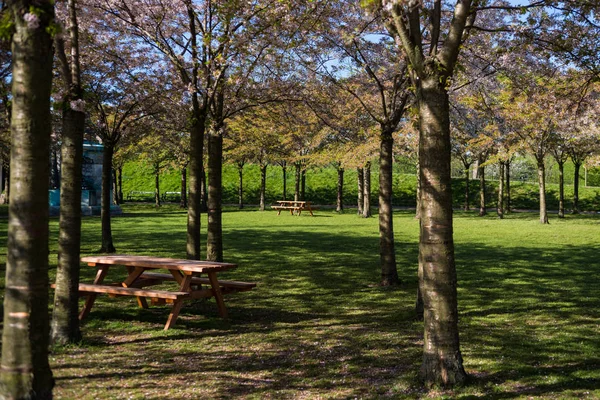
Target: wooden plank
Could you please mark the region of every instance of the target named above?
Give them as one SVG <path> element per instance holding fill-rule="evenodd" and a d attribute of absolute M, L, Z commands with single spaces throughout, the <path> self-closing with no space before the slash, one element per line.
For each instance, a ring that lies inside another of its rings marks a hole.
<path fill-rule="evenodd" d="M 79 315 L 79 319 L 82 320 L 88 315 L 92 308 L 96 298 L 96 294 L 90 294 L 86 299 L 84 306 L 82 310 Z M 108 272 L 109 265 L 100 265 L 97 272 L 94 280 L 94 284 L 101 284 Z"/>
<path fill-rule="evenodd" d="M 248 282 L 225 280 L 218 280 L 220 286 L 225 287 L 236 288 L 242 290 L 249 290 L 257 286 L 257 283 L 252 282 Z M 168 274 L 154 273 L 149 273 L 147 272 L 142 275 L 142 278 L 156 279 L 161 280 L 175 280 L 172 276 Z M 208 278 L 196 277 L 192 277 L 191 284 L 210 284 L 210 280 Z"/>
<path fill-rule="evenodd" d="M 79 292 L 94 293 L 101 294 L 101 293 L 125 296 L 137 296 L 153 298 L 159 298 L 176 300 L 182 298 L 189 297 L 189 293 L 185 291 L 179 291 L 177 292 L 161 290 L 152 290 L 129 287 L 122 287 L 107 285 L 85 284 L 80 282 L 79 287 Z"/>
<path fill-rule="evenodd" d="M 219 271 L 232 269 L 238 266 L 232 263 L 217 262 L 194 260 L 178 259 L 157 257 L 145 256 L 123 255 L 104 255 L 102 256 L 92 256 L 82 257 L 81 261 L 91 266 L 98 264 L 118 265 L 162 269 L 187 271 L 199 273 L 203 273 L 209 270 L 214 271 Z"/>

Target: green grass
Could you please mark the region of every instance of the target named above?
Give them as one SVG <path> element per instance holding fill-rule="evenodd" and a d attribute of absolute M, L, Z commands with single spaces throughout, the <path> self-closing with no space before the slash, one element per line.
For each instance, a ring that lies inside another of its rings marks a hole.
<path fill-rule="evenodd" d="M 56 399 L 315 398 L 392 398 L 529 399 L 600 398 L 600 262 L 597 254 L 600 220 L 595 216 L 569 216 L 563 221 L 551 216 L 551 225 L 539 225 L 536 214 L 514 213 L 501 220 L 492 217 L 480 218 L 471 213 L 456 213 L 455 229 L 461 344 L 465 367 L 472 378 L 468 385 L 451 391 L 423 392 L 416 378 L 422 355 L 422 324 L 412 319 L 416 285 L 418 223 L 410 212 L 395 213 L 396 252 L 403 285 L 393 290 L 376 286 L 379 278 L 377 218 L 361 219 L 352 213 L 340 214 L 321 209 L 314 217 L 228 209 L 223 216 L 226 260 L 238 263 L 239 269 L 223 275 L 233 279 L 259 282 L 256 290 L 226 297 L 230 320 L 220 320 L 214 300 L 194 302 L 185 306 L 175 328 L 165 333 L 162 329 L 168 315 L 168 307 L 137 308 L 134 299 L 100 297 L 83 327 L 84 343 L 54 350 L 50 360 L 56 380 Z M 118 252 L 180 257 L 185 255 L 185 214 L 173 206 L 156 210 L 151 206 L 125 205 L 125 215 L 113 219 L 114 238 Z M 100 219 L 84 218 L 82 253 L 91 255 L 100 245 Z M 51 277 L 55 275 L 57 219 L 52 220 Z M 95 269 L 83 266 L 82 281 L 91 281 Z M 0 221 L 0 243 L 6 243 L 6 219 Z M 0 248 L 0 263 L 4 266 L 6 249 Z M 108 280 L 119 278 L 116 268 Z"/>

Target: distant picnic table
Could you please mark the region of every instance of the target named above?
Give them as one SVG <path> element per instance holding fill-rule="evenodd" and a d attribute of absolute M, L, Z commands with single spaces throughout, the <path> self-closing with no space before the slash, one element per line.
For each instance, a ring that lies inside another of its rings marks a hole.
<path fill-rule="evenodd" d="M 218 272 L 234 269 L 238 265 L 229 263 L 128 255 L 82 256 L 81 261 L 98 269 L 93 284 L 79 283 L 79 291 L 81 295 L 87 296 L 84 307 L 80 314 L 79 319 L 84 319 L 90 312 L 98 294 L 107 294 L 111 297 L 122 296 L 130 296 L 137 297 L 139 307 L 148 308 L 146 297 L 150 299 L 152 304 L 160 304 L 171 303 L 173 307 L 163 330 L 167 330 L 175 324 L 185 300 L 215 297 L 221 318 L 227 318 L 227 311 L 223 298 L 224 294 L 249 290 L 256 287 L 256 283 L 221 280 L 216 279 Z M 104 284 L 104 279 L 112 265 L 124 266 L 128 274 L 122 282 Z M 178 286 L 177 290 L 160 290 L 149 289 L 145 287 L 161 284 L 165 281 L 177 282 Z M 168 270 L 169 274 L 153 272 L 160 269 Z M 207 274 L 201 278 L 200 274 Z M 206 289 L 201 285 L 207 285 Z"/>
<path fill-rule="evenodd" d="M 314 216 L 313 211 L 315 207 L 311 207 L 310 201 L 298 201 L 278 200 L 276 205 L 271 206 L 271 208 L 278 211 L 278 215 L 280 215 L 282 210 L 289 210 L 291 215 L 293 215 L 295 211 L 299 217 L 300 213 L 304 210 L 309 211 L 311 216 Z"/>

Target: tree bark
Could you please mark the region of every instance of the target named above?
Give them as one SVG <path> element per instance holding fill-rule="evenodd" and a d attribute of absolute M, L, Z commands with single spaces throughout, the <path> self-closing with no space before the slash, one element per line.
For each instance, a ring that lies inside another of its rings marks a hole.
<path fill-rule="evenodd" d="M 5 200 L 5 204 L 9 204 L 10 202 L 10 167 L 7 167 L 6 170 L 5 180 L 4 184 Z"/>
<path fill-rule="evenodd" d="M 357 168 L 357 214 L 360 216 L 364 215 L 363 214 L 364 196 L 364 169 L 362 168 Z"/>
<path fill-rule="evenodd" d="M 180 204 L 180 208 L 184 209 L 188 207 L 187 192 L 187 171 L 186 167 L 182 167 L 184 168 L 181 168 L 181 189 Z"/>
<path fill-rule="evenodd" d="M 8 215 L 6 274 L 5 284 L 0 381 L 0 397 L 7 399 L 52 399 L 53 378 L 48 359 L 49 329 L 48 227 L 49 215 L 48 203 L 50 142 L 52 121 L 50 113 L 50 100 L 53 62 L 52 39 L 47 29 L 54 18 L 53 1 L 14 1 L 7 4 L 14 25 L 14 33 L 12 37 L 12 95 L 11 140 L 11 181 L 13 185 Z M 23 11 L 35 7 L 39 12 L 39 28 L 30 28 L 23 17 Z"/>
<path fill-rule="evenodd" d="M 417 172 L 416 183 L 417 183 L 416 192 L 416 204 L 415 219 L 420 219 L 421 205 L 421 181 L 420 168 L 420 164 L 418 161 L 416 167 Z"/>
<path fill-rule="evenodd" d="M 511 211 L 511 188 L 510 171 L 510 167 L 511 161 L 510 160 L 505 163 L 505 178 L 506 182 L 505 186 L 505 211 L 508 213 L 512 212 Z"/>
<path fill-rule="evenodd" d="M 380 141 L 380 154 L 379 165 L 380 169 L 379 178 L 379 225 L 381 276 L 381 286 L 387 286 L 398 285 L 400 282 L 397 270 L 395 252 L 393 224 L 392 191 L 393 175 L 392 165 L 393 163 L 393 133 L 394 129 L 382 129 Z"/>
<path fill-rule="evenodd" d="M 112 253 L 117 252 L 113 243 L 111 221 L 111 200 L 110 196 L 111 180 L 112 163 L 114 152 L 114 144 L 109 139 L 104 143 L 102 176 L 101 199 L 101 216 L 102 244 L 99 252 L 104 253 Z"/>
<path fill-rule="evenodd" d="M 301 165 L 298 161 L 295 164 L 295 184 L 294 201 L 300 201 L 300 191 L 301 171 Z"/>
<path fill-rule="evenodd" d="M 572 213 L 575 214 L 579 214 L 580 210 L 579 209 L 579 187 L 580 173 L 581 163 L 574 163 L 574 181 L 573 204 L 573 209 Z"/>
<path fill-rule="evenodd" d="M 260 177 L 261 175 L 260 190 L 259 209 L 260 211 L 264 211 L 266 206 L 266 182 L 267 168 L 267 164 L 263 164 L 265 165 L 260 165 Z"/>
<path fill-rule="evenodd" d="M 485 171 L 485 167 L 481 165 L 481 161 L 478 165 L 480 184 L 480 189 L 479 193 L 480 201 L 480 205 L 479 216 L 484 216 L 487 214 L 486 205 L 486 192 Z"/>
<path fill-rule="evenodd" d="M 500 161 L 499 166 L 499 182 L 498 191 L 497 210 L 497 214 L 500 219 L 503 219 L 504 215 L 504 163 Z"/>
<path fill-rule="evenodd" d="M 239 209 L 243 209 L 244 205 L 243 196 L 243 170 L 244 164 L 240 163 L 238 163 L 238 207 Z"/>
<path fill-rule="evenodd" d="M 208 180 L 208 200 L 207 204 L 208 208 L 207 241 L 206 259 L 210 261 L 223 261 L 222 215 L 222 147 L 223 139 L 221 127 L 217 126 L 210 130 L 208 137 L 208 166 L 207 170 Z"/>
<path fill-rule="evenodd" d="M 287 200 L 287 166 L 285 162 L 285 160 L 282 166 L 282 172 L 283 178 L 282 176 L 283 182 L 283 200 Z"/>
<path fill-rule="evenodd" d="M 564 199 L 564 162 L 558 162 L 559 172 L 559 206 L 558 217 L 560 218 L 564 218 L 565 214 Z"/>
<path fill-rule="evenodd" d="M 155 207 L 158 208 L 161 206 L 160 193 L 160 171 L 158 167 L 159 166 L 155 166 Z"/>
<path fill-rule="evenodd" d="M 546 199 L 545 178 L 545 167 L 543 159 L 539 160 L 538 158 L 538 172 L 539 190 L 540 212 L 540 223 L 545 224 L 549 223 L 548 219 Z"/>
<path fill-rule="evenodd" d="M 207 174 L 207 173 L 203 166 L 201 174 L 201 209 L 204 213 L 208 211 L 208 201 Z"/>
<path fill-rule="evenodd" d="M 338 165 L 337 172 L 338 172 L 337 191 L 336 208 L 336 212 L 340 213 L 343 212 L 343 195 L 344 173 L 344 168 L 341 167 L 341 165 Z"/>
<path fill-rule="evenodd" d="M 465 381 L 466 377 L 459 345 L 457 299 L 456 287 L 457 283 L 454 254 L 451 179 L 451 160 L 449 104 L 447 91 L 436 74 L 432 74 L 425 79 L 421 79 L 417 92 L 420 121 L 419 155 L 421 184 L 421 214 L 419 254 L 420 273 L 419 283 L 424 305 L 424 350 L 421 377 L 428 386 L 439 384 L 451 386 Z"/>
<path fill-rule="evenodd" d="M 199 106 L 196 93 L 192 97 L 193 108 L 192 123 L 190 131 L 190 150 L 189 173 L 189 196 L 187 220 L 187 232 L 186 253 L 188 259 L 197 260 L 201 260 L 201 246 L 200 241 L 201 219 L 200 219 L 202 204 L 203 148 L 205 129 L 205 116 Z"/>
<path fill-rule="evenodd" d="M 368 218 L 372 216 L 370 203 L 371 183 L 371 163 L 367 162 L 363 169 L 364 176 L 363 191 L 363 217 Z"/>

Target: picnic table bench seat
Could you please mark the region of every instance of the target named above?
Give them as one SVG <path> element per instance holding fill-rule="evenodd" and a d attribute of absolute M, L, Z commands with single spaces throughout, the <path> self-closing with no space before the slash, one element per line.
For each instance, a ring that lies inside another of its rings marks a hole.
<path fill-rule="evenodd" d="M 247 282 L 224 280 L 218 280 L 219 285 L 222 289 L 226 289 L 238 291 L 248 291 L 256 287 L 258 285 L 253 282 Z M 142 283 L 145 279 L 154 280 L 161 280 L 175 281 L 176 279 L 173 275 L 169 274 L 159 273 L 150 273 L 146 272 L 138 278 Z M 199 284 L 210 285 L 210 281 L 208 278 L 196 277 L 192 277 L 191 284 Z"/>
<path fill-rule="evenodd" d="M 118 284 L 103 285 L 93 284 L 79 283 L 79 290 L 80 294 L 86 295 L 90 293 L 104 293 L 115 296 L 121 295 L 122 296 L 134 296 L 172 300 L 176 300 L 190 297 L 190 292 L 184 292 L 161 290 L 147 290 L 135 287 L 123 287 Z M 56 285 L 52 283 L 51 287 L 54 289 Z"/>

